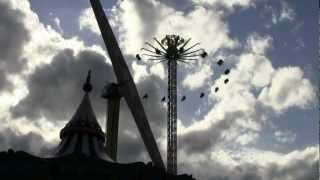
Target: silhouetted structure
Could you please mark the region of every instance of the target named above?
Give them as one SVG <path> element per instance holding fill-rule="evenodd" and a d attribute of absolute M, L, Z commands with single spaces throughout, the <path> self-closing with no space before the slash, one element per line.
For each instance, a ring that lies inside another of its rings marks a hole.
<path fill-rule="evenodd" d="M 57 157 L 73 154 L 84 154 L 88 156 L 92 156 L 109 161 L 112 161 L 110 157 L 108 156 L 104 147 L 105 138 L 104 134 L 99 125 L 95 115 L 93 111 L 89 97 L 89 93 L 90 93 L 92 89 L 92 85 L 90 83 L 90 70 L 86 82 L 83 87 L 85 94 L 80 105 L 72 118 L 61 131 L 60 135 L 61 141 L 59 146 L 56 151 L 56 155 Z"/>
<path fill-rule="evenodd" d="M 114 83 L 112 83 L 105 86 L 105 87 L 102 94 L 102 98 L 106 99 L 108 102 L 107 101 L 106 129 L 106 139 L 108 140 L 106 143 L 106 151 L 112 160 L 116 161 L 117 159 L 118 136 L 119 123 L 119 119 L 120 101 L 122 96 L 121 96 L 119 91 L 118 90 L 118 85 Z"/>

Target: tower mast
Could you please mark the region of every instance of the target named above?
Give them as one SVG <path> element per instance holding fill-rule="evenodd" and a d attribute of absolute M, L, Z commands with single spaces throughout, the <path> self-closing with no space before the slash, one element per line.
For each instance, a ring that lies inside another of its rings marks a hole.
<path fill-rule="evenodd" d="M 167 126 L 168 130 L 167 131 L 168 135 L 167 140 L 167 168 L 168 172 L 173 174 L 177 174 L 177 61 L 173 59 L 168 61 L 168 100 L 167 105 L 168 103 L 167 122 Z"/>

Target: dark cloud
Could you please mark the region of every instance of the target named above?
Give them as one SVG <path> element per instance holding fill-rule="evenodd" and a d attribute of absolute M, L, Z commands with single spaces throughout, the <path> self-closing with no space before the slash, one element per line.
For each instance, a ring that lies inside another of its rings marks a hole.
<path fill-rule="evenodd" d="M 144 77 L 137 85 L 137 89 L 142 97 L 145 93 L 149 94 L 147 99 L 141 99 L 152 130 L 154 135 L 157 139 L 162 136 L 163 136 L 163 132 L 166 128 L 166 111 L 165 107 L 161 103 L 161 90 L 163 89 L 164 83 L 159 77 L 155 76 Z M 146 159 L 145 157 L 147 152 L 130 111 L 124 100 L 122 100 L 120 113 L 119 138 L 119 156 L 121 161 L 129 162 L 128 159 L 135 161 L 149 161 L 148 154 Z M 164 152 L 161 153 L 164 154 Z"/>
<path fill-rule="evenodd" d="M 318 171 L 319 169 L 318 160 L 316 161 L 313 159 L 308 158 L 310 157 L 305 157 L 302 159 L 297 159 L 293 160 L 282 166 L 280 166 L 276 164 L 272 164 L 268 167 L 267 172 L 268 179 L 281 179 L 288 180 L 286 179 L 301 180 L 299 179 L 311 180 L 315 179 L 319 176 Z"/>
<path fill-rule="evenodd" d="M 114 81 L 114 75 L 111 66 L 107 64 L 105 58 L 101 55 L 92 51 L 82 51 L 75 56 L 73 50 L 69 49 L 65 49 L 59 53 L 53 58 L 52 63 L 38 67 L 32 75 L 28 76 L 27 83 L 29 94 L 15 106 L 11 108 L 11 110 L 13 117 L 26 117 L 31 120 L 35 120 L 43 116 L 51 120 L 69 120 L 75 111 L 83 96 L 82 86 L 86 78 L 88 70 L 92 69 L 92 76 L 93 92 L 91 92 L 91 96 L 93 103 L 96 112 L 100 113 L 105 110 L 105 103 L 101 96 L 102 89 L 106 81 Z"/>
<path fill-rule="evenodd" d="M 65 120 L 69 120 L 75 111 L 81 100 L 83 95 L 82 86 L 86 78 L 87 72 L 90 68 L 92 71 L 92 76 L 93 92 L 91 92 L 91 101 L 95 112 L 101 121 L 105 121 L 106 101 L 100 97 L 101 91 L 106 81 L 111 82 L 115 82 L 114 74 L 111 66 L 107 64 L 105 58 L 101 55 L 92 51 L 82 51 L 77 55 L 70 49 L 65 49 L 56 55 L 50 64 L 44 65 L 37 68 L 27 79 L 27 86 L 30 93 L 15 106 L 10 109 L 14 118 L 25 117 L 30 120 L 36 120 L 43 116 L 45 118 L 50 121 Z M 147 115 L 149 119 L 150 125 L 156 137 L 159 138 L 166 123 L 166 111 L 164 107 L 161 103 L 161 89 L 164 88 L 164 83 L 158 76 L 150 76 L 142 79 L 137 85 L 138 90 L 141 96 L 145 93 L 149 95 L 148 99 L 142 100 Z M 119 156 L 121 160 L 125 160 L 142 161 L 141 157 L 145 156 L 146 151 L 130 111 L 124 99 L 121 99 L 119 137 Z"/>
<path fill-rule="evenodd" d="M 0 70 L 1 74 L 0 85 L 0 90 L 5 89 L 10 89 L 10 83 L 7 78 L 7 73 L 16 73 L 21 71 L 25 64 L 25 59 L 22 59 L 21 57 L 24 45 L 27 43 L 30 38 L 30 35 L 23 22 L 24 18 L 24 14 L 19 10 L 15 9 L 14 10 L 9 1 L 0 1 L 0 47 L 1 51 L 0 56 Z"/>
<path fill-rule="evenodd" d="M 11 90 L 13 88 L 13 84 L 7 79 L 6 72 L 0 69 L 0 90 Z"/>
<path fill-rule="evenodd" d="M 249 174 L 245 174 L 242 178 L 242 180 L 262 180 L 262 179 L 259 175 L 251 173 L 247 173 Z"/>
<path fill-rule="evenodd" d="M 202 130 L 192 131 L 179 136 L 179 149 L 184 150 L 189 154 L 199 153 L 200 154 L 207 152 L 217 143 L 221 141 L 221 136 L 223 132 L 228 130 L 233 126 L 234 126 L 236 120 L 242 117 L 245 117 L 245 114 L 242 112 L 236 111 L 238 112 L 230 112 L 226 113 L 225 118 L 210 127 L 205 127 L 208 129 Z"/>
<path fill-rule="evenodd" d="M 11 148 L 12 149 L 16 151 L 23 151 L 36 155 L 43 156 L 47 156 L 51 153 L 53 148 L 53 144 L 50 143 L 45 141 L 42 136 L 34 132 L 30 132 L 26 134 L 22 134 L 22 133 L 16 130 L 8 128 L 1 130 L 0 135 L 0 151 L 6 151 Z"/>
<path fill-rule="evenodd" d="M 126 162 L 146 161 L 150 161 L 149 158 L 147 160 L 145 157 L 147 153 L 143 144 L 142 140 L 139 135 L 137 137 L 137 133 L 129 134 L 125 133 L 124 134 L 122 129 L 120 129 L 118 142 L 118 161 L 121 162 L 128 163 Z"/>
<path fill-rule="evenodd" d="M 0 58 L 3 62 L 1 64 L 5 63 L 5 66 L 8 71 L 13 71 L 15 72 L 21 70 L 23 65 L 23 61 L 21 61 L 20 56 L 22 52 L 24 44 L 30 39 L 30 35 L 23 22 L 24 18 L 24 14 L 19 10 L 15 9 L 7 2 L 1 1 L 0 4 L 0 30 L 1 28 L 0 35 L 0 47 L 1 51 Z"/>
<path fill-rule="evenodd" d="M 201 154 L 209 151 L 217 143 L 226 142 L 230 143 L 230 140 L 226 140 L 222 135 L 231 131 L 232 128 L 236 128 L 235 132 L 229 132 L 235 134 L 237 134 L 236 138 L 242 134 L 242 132 L 247 132 L 247 130 L 253 130 L 259 132 L 259 130 L 251 129 L 252 128 L 259 128 L 260 124 L 266 124 L 265 119 L 268 119 L 272 116 L 274 116 L 272 109 L 258 101 L 252 106 L 253 111 L 247 112 L 242 110 L 232 111 L 225 112 L 224 119 L 217 121 L 219 122 L 214 123 L 207 127 L 203 127 L 203 129 L 191 131 L 183 134 L 178 137 L 178 141 L 179 149 L 186 151 L 186 153 L 190 154 Z M 238 124 L 248 124 L 248 126 L 247 127 L 243 127 Z M 249 124 L 256 124 L 258 127 L 251 127 Z M 235 139 L 232 138 L 231 141 L 233 144 Z M 213 121 L 215 117 L 211 117 Z M 268 123 L 272 124 L 271 120 Z"/>
<path fill-rule="evenodd" d="M 159 137 L 161 135 L 161 131 L 165 128 L 167 119 L 167 114 L 166 107 L 162 104 L 161 99 L 163 94 L 167 94 L 162 92 L 167 90 L 166 86 L 166 82 L 162 81 L 158 76 L 150 75 L 152 76 L 146 77 L 140 81 L 137 85 L 138 90 L 142 96 L 146 93 L 148 94 L 148 99 L 144 100 L 142 100 L 143 105 L 148 118 L 154 131 L 155 135 Z"/>

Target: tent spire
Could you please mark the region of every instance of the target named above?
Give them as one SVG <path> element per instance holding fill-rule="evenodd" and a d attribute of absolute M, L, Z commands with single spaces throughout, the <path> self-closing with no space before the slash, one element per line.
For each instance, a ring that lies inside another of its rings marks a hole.
<path fill-rule="evenodd" d="M 104 143 L 105 141 L 105 137 L 103 132 L 98 122 L 90 102 L 89 94 L 92 90 L 92 86 L 90 82 L 91 76 L 91 70 L 89 70 L 86 81 L 82 87 L 85 93 L 82 100 L 75 113 L 71 119 L 60 132 L 61 141 L 56 151 L 56 156 L 63 156 L 73 154 L 84 154 L 88 156 L 94 156 L 108 161 L 112 161 L 105 151 Z"/>
<path fill-rule="evenodd" d="M 91 78 L 91 70 L 89 70 L 88 73 L 86 81 L 84 85 L 83 86 L 83 90 L 87 93 L 91 92 L 92 90 L 92 86 L 90 82 Z"/>

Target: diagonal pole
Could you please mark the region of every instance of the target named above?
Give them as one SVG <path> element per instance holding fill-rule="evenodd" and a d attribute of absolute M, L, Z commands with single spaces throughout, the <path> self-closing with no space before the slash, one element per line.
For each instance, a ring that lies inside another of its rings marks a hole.
<path fill-rule="evenodd" d="M 152 132 L 149 124 L 143 107 L 137 90 L 129 70 L 118 45 L 116 39 L 114 35 L 111 27 L 104 12 L 99 0 L 90 0 L 97 21 L 105 44 L 107 50 L 115 72 L 120 90 L 120 92 L 125 98 L 133 116 L 138 129 L 148 152 L 155 166 L 159 167 L 164 168 L 164 164 L 161 157 L 159 150 Z"/>

